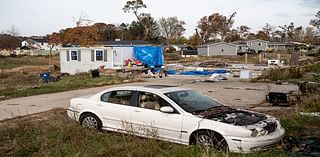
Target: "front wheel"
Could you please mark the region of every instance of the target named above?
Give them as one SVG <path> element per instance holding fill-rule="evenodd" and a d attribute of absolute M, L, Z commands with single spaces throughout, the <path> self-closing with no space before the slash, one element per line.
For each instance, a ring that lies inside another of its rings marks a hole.
<path fill-rule="evenodd" d="M 196 139 L 196 143 L 194 144 L 198 145 L 203 148 L 207 150 L 212 149 L 216 150 L 225 151 L 227 150 L 228 146 L 226 141 L 220 134 L 212 132 L 213 131 L 201 131 L 197 133 L 195 139 Z"/>
<path fill-rule="evenodd" d="M 82 126 L 92 129 L 100 130 L 102 126 L 102 124 L 100 120 L 96 115 L 92 114 L 86 114 L 82 119 L 81 124 Z"/>

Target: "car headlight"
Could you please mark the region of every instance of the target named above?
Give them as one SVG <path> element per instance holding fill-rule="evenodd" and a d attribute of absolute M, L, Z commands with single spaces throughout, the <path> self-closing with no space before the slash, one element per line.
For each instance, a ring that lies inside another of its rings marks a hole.
<path fill-rule="evenodd" d="M 252 133 L 251 134 L 252 137 L 257 137 L 259 133 L 259 131 L 255 129 L 251 129 Z"/>
<path fill-rule="evenodd" d="M 251 135 L 252 137 L 263 136 L 267 134 L 268 132 L 268 131 L 263 129 L 259 130 L 255 129 L 249 129 L 252 131 Z"/>

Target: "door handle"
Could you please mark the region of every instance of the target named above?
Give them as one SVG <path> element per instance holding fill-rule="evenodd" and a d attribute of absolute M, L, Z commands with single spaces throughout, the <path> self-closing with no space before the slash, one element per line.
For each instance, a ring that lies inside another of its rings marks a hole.
<path fill-rule="evenodd" d="M 103 106 L 100 104 L 95 104 L 98 106 Z"/>
<path fill-rule="evenodd" d="M 134 110 L 134 112 L 142 112 L 139 110 Z"/>

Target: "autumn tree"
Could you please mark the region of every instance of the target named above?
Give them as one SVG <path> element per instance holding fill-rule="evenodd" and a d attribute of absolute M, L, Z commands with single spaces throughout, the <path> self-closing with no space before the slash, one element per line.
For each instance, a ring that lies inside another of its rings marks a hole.
<path fill-rule="evenodd" d="M 137 22 L 143 27 L 144 31 L 144 39 L 147 39 L 152 28 L 151 29 L 152 24 L 151 19 L 153 19 L 150 14 L 144 13 L 139 13 L 140 10 L 144 8 L 147 8 L 146 4 L 141 0 L 134 0 L 130 1 L 127 1 L 122 10 L 126 13 L 133 13 L 137 19 Z"/>
<path fill-rule="evenodd" d="M 166 38 L 167 44 L 168 45 L 170 44 L 171 40 L 175 39 L 179 39 L 184 32 L 185 31 L 184 24 L 185 26 L 185 22 L 181 20 L 177 20 L 179 19 L 176 17 L 169 17 L 167 18 L 163 17 L 159 19 L 158 23 L 160 28 L 160 32 L 162 36 Z"/>
<path fill-rule="evenodd" d="M 237 29 L 232 29 L 226 36 L 225 40 L 224 41 L 228 42 L 232 42 L 236 41 L 241 40 L 240 33 Z"/>
<path fill-rule="evenodd" d="M 304 35 L 303 40 L 303 42 L 309 44 L 316 44 L 316 31 L 314 27 L 307 27 L 306 26 Z"/>
<path fill-rule="evenodd" d="M 208 42 L 209 37 L 210 38 L 214 38 L 214 40 L 217 40 L 218 36 L 222 39 L 220 40 L 225 40 L 226 37 L 228 33 L 230 33 L 232 27 L 234 22 L 234 18 L 236 14 L 236 12 L 234 12 L 228 17 L 221 15 L 218 13 L 214 13 L 211 15 L 202 17 L 198 23 L 198 24 L 197 28 L 200 30 L 199 34 L 201 38 L 201 42 L 203 43 Z"/>
<path fill-rule="evenodd" d="M 251 28 L 245 25 L 242 25 L 239 27 L 238 28 L 239 35 L 241 39 L 246 40 L 250 32 L 250 30 Z"/>
<path fill-rule="evenodd" d="M 262 31 L 258 31 L 256 34 L 256 39 L 267 40 L 269 40 L 269 36 L 266 32 Z"/>
<path fill-rule="evenodd" d="M 270 39 L 273 40 L 274 40 L 275 35 L 275 31 L 276 27 L 271 25 L 272 24 L 267 23 L 266 24 L 262 29 L 262 30 L 267 36 L 269 41 Z"/>
<path fill-rule="evenodd" d="M 285 40 L 288 41 L 300 41 L 301 39 L 302 30 L 302 26 L 296 27 L 295 27 L 293 22 L 292 21 L 289 25 L 279 26 L 279 27 L 282 31 L 282 32 L 285 36 Z"/>

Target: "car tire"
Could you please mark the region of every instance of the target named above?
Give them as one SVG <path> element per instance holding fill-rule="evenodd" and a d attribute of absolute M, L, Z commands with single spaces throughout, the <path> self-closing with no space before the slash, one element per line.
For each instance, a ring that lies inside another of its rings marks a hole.
<path fill-rule="evenodd" d="M 207 150 L 214 149 L 214 150 L 223 151 L 227 151 L 228 147 L 226 140 L 219 134 L 215 132 L 207 130 L 201 130 L 195 134 L 195 144 Z"/>
<path fill-rule="evenodd" d="M 102 126 L 102 123 L 100 119 L 95 115 L 91 113 L 88 113 L 84 115 L 83 116 L 81 119 L 81 125 L 88 128 L 97 130 L 101 130 Z"/>

